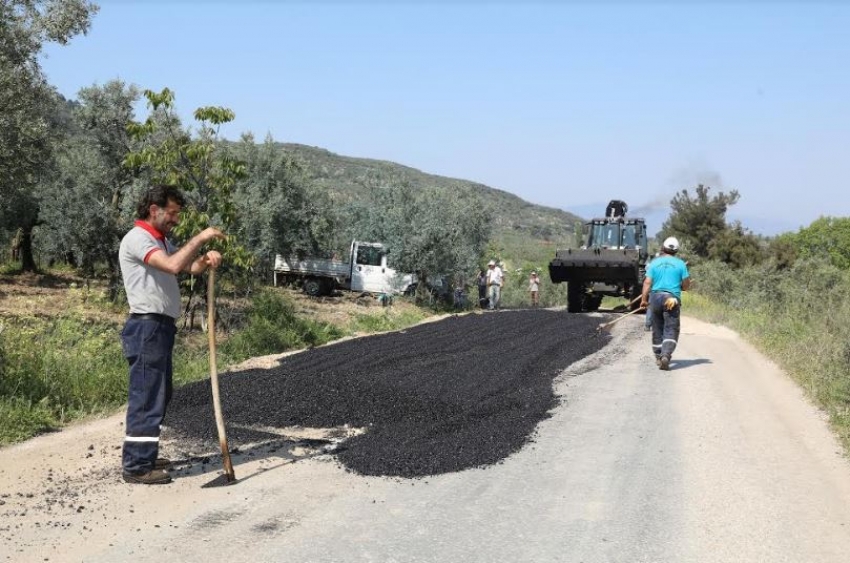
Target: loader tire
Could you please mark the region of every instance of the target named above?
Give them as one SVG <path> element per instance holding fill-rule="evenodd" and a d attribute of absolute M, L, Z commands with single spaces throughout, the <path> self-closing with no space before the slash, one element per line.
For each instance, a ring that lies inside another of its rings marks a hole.
<path fill-rule="evenodd" d="M 601 305 L 604 296 L 595 294 L 585 299 L 585 307 L 587 311 L 593 312 L 598 310 Z"/>
<path fill-rule="evenodd" d="M 570 313 L 579 313 L 583 310 L 585 298 L 583 285 L 575 282 L 569 282 L 567 290 L 567 311 Z"/>

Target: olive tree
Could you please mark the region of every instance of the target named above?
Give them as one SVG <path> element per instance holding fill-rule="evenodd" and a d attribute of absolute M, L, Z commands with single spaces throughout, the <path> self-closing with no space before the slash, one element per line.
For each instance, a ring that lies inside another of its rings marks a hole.
<path fill-rule="evenodd" d="M 251 134 L 245 134 L 234 149 L 235 156 L 246 164 L 246 177 L 238 182 L 235 189 L 235 202 L 237 210 L 236 231 L 256 260 L 257 268 L 261 274 L 271 273 L 275 254 L 312 254 L 334 246 L 336 220 L 327 193 L 318 189 L 310 183 L 301 166 L 285 154 L 269 135 L 263 143 L 258 145 Z"/>
<path fill-rule="evenodd" d="M 430 187 L 416 189 L 405 183 L 371 188 L 369 198 L 350 209 L 352 219 L 348 231 L 352 238 L 365 239 L 385 243 L 396 269 L 419 273 L 421 282 L 431 274 L 465 277 L 471 276 L 480 263 L 491 233 L 492 212 L 473 191 L 459 186 L 453 189 Z"/>
<path fill-rule="evenodd" d="M 52 170 L 51 159 L 56 130 L 55 124 L 58 98 L 54 90 L 47 82 L 39 62 L 39 56 L 45 43 L 53 42 L 65 45 L 74 36 L 86 33 L 97 8 L 94 4 L 85 0 L 0 0 L 0 197 L 4 202 L 0 212 L 0 224 L 6 230 L 19 229 L 21 259 L 24 270 L 35 270 L 35 263 L 32 256 L 32 233 L 39 220 L 39 208 L 36 193 L 38 186 Z"/>
<path fill-rule="evenodd" d="M 87 275 L 92 275 L 95 264 L 107 264 L 111 286 L 114 291 L 118 282 L 117 250 L 121 238 L 129 226 L 128 218 L 122 215 L 122 204 L 135 179 L 135 173 L 122 164 L 132 148 L 132 141 L 126 127 L 134 120 L 133 107 L 140 95 L 137 87 L 115 80 L 101 86 L 94 86 L 82 89 L 79 94 L 79 102 L 72 108 L 72 123 L 67 137 L 56 150 L 57 176 L 40 190 L 39 198 L 43 225 L 39 228 L 38 237 L 41 247 L 50 257 L 63 258 L 81 267 Z"/>

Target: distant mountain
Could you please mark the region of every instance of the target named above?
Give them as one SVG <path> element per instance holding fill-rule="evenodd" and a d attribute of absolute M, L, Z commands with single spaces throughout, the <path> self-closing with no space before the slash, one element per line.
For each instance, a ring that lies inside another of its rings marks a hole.
<path fill-rule="evenodd" d="M 291 143 L 277 143 L 281 150 L 304 166 L 306 174 L 316 185 L 327 189 L 334 199 L 342 203 L 366 196 L 368 185 L 407 182 L 414 187 L 434 186 L 449 189 L 461 187 L 472 189 L 494 210 L 495 236 L 504 243 L 505 239 L 518 237 L 552 244 L 572 240 L 575 223 L 582 221 L 581 217 L 562 210 L 530 203 L 513 194 L 471 181 L 429 174 L 413 168 L 388 161 L 342 156 L 321 148 Z"/>

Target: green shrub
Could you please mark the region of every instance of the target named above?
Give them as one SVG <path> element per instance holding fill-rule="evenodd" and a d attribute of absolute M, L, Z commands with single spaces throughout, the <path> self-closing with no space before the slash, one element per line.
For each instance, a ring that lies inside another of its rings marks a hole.
<path fill-rule="evenodd" d="M 31 318 L 7 321 L 2 340 L 3 376 L 0 380 L 0 397 L 20 399 L 35 404 L 47 405 L 54 411 L 60 421 L 64 419 L 66 412 L 92 412 L 123 399 L 126 393 L 126 363 L 122 356 L 117 326 L 71 317 L 61 317 L 46 321 Z"/>
<path fill-rule="evenodd" d="M 417 309 L 413 310 L 405 310 L 400 312 L 391 308 L 384 308 L 380 312 L 371 314 L 361 314 L 355 315 L 348 328 L 352 333 L 366 333 L 383 332 L 401 329 L 415 324 L 424 319 L 426 315 Z"/>
<path fill-rule="evenodd" d="M 738 331 L 791 375 L 815 402 L 828 413 L 846 447 L 850 448 L 850 343 L 846 339 L 847 321 L 850 311 L 850 272 L 837 268 L 826 256 L 796 261 L 791 268 L 784 269 L 770 263 L 734 270 L 717 262 L 706 262 L 693 269 L 694 291 L 685 293 L 684 305 L 686 312 L 709 321 L 724 324 Z"/>
<path fill-rule="evenodd" d="M 0 376 L 0 444 L 28 437 L 43 430 L 55 427 L 81 415 L 105 411 L 124 401 L 126 397 L 126 362 L 122 356 L 118 328 L 114 325 L 67 316 L 48 320 L 34 318 L 6 320 L 0 343 L 0 357 L 3 361 Z"/>
<path fill-rule="evenodd" d="M 0 397 L 0 446 L 29 438 L 36 433 L 55 429 L 59 424 L 56 415 L 50 407 L 41 403 L 35 403 L 21 399 L 5 397 Z"/>
<path fill-rule="evenodd" d="M 230 363 L 242 361 L 251 357 L 279 353 L 296 348 L 320 345 L 343 336 L 343 332 L 338 328 L 330 324 L 317 322 L 297 317 L 293 304 L 282 295 L 271 290 L 263 290 L 254 296 L 247 314 L 247 320 L 243 328 L 228 338 L 220 348 L 223 363 Z"/>

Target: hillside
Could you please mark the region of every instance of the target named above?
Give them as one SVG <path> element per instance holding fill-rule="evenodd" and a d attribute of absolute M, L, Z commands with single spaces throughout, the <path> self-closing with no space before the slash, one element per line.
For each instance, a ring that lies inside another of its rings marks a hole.
<path fill-rule="evenodd" d="M 308 177 L 317 185 L 328 190 L 338 202 L 342 203 L 364 196 L 369 185 L 406 182 L 415 187 L 435 186 L 450 189 L 461 187 L 473 189 L 493 209 L 496 226 L 494 234 L 498 246 L 514 246 L 518 244 L 539 242 L 541 246 L 549 248 L 555 244 L 563 246 L 572 242 L 575 222 L 582 221 L 580 217 L 562 210 L 530 203 L 513 194 L 471 181 L 429 174 L 416 169 L 388 161 L 342 156 L 321 148 L 291 143 L 277 143 L 281 150 L 303 165 Z"/>

